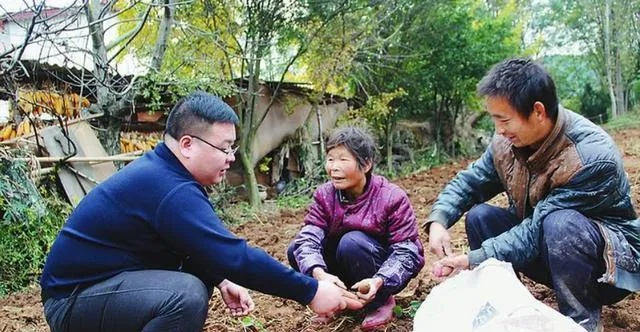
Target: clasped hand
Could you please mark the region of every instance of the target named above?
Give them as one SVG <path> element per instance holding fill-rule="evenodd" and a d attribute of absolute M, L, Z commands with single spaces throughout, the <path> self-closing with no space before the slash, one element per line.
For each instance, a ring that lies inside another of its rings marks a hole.
<path fill-rule="evenodd" d="M 354 284 L 351 289 L 356 291 L 356 296 L 366 304 L 370 303 L 375 297 L 378 291 L 383 284 L 383 280 L 380 278 L 366 278 Z"/>
<path fill-rule="evenodd" d="M 365 302 L 357 297 L 359 296 L 347 290 L 346 286 L 338 277 L 327 272 L 320 268 L 315 268 L 312 273 L 313 277 L 318 280 L 318 292 L 309 306 L 317 315 L 316 322 L 327 322 L 337 313 L 342 310 L 348 309 L 353 310 L 359 310 L 364 306 Z"/>
<path fill-rule="evenodd" d="M 468 269 L 469 265 L 468 255 L 453 255 L 451 248 L 451 238 L 446 228 L 437 222 L 431 222 L 429 229 L 429 250 L 433 253 L 440 259 L 433 264 L 432 273 L 438 279 L 442 279 L 453 275 L 458 271 Z"/>

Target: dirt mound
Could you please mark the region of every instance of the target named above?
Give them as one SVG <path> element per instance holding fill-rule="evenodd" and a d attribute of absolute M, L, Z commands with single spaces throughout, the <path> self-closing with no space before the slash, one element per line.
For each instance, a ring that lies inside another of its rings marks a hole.
<path fill-rule="evenodd" d="M 220 297 L 216 294 L 211 300 L 209 314 L 204 331 L 319 331 L 323 332 L 348 331 L 360 331 L 359 325 L 363 317 L 361 313 L 344 313 L 327 325 L 316 324 L 311 322 L 312 312 L 304 307 L 292 301 L 252 292 L 256 305 L 256 310 L 248 317 L 241 319 L 232 318 L 225 313 Z M 288 244 L 300 228 L 305 210 L 281 212 L 263 216 L 258 220 L 241 225 L 234 230 L 240 236 L 248 238 L 250 243 L 260 247 L 283 262 L 286 262 L 285 251 Z M 394 181 L 408 192 L 419 220 L 424 221 L 437 195 L 444 185 L 459 171 L 468 165 L 471 160 L 465 160 L 411 175 Z M 38 288 L 32 289 L 0 299 L 0 331 L 49 331 L 43 318 Z M 386 327 L 386 331 L 412 331 L 412 319 L 409 314 L 412 305 L 423 300 L 436 283 L 431 279 L 430 268 L 435 256 L 428 254 L 427 265 L 420 273 L 397 298 L 403 312 Z M 640 331 L 640 295 L 634 294 L 619 303 L 604 308 L 603 315 L 605 330 L 609 332 L 628 331 Z M 624 158 L 631 182 L 636 210 L 640 207 L 640 130 L 628 130 L 614 134 Z M 552 291 L 546 287 L 525 279 L 525 283 L 535 297 L 551 306 L 556 308 L 555 297 Z M 466 244 L 462 222 L 452 228 L 452 237 L 457 250 L 461 251 Z M 505 204 L 505 197 L 497 197 L 494 203 Z M 427 241 L 426 234 L 422 229 L 420 236 L 426 245 Z"/>

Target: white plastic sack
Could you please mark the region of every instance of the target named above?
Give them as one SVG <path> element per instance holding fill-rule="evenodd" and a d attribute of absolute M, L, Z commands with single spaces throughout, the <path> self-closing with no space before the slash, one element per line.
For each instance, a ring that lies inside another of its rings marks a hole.
<path fill-rule="evenodd" d="M 434 288 L 416 312 L 413 328 L 413 332 L 436 332 L 440 331 L 473 332 L 498 332 L 502 331 L 517 332 L 584 332 L 584 329 L 573 321 L 533 297 L 525 286 L 518 280 L 510 263 L 501 262 L 495 259 L 489 259 L 471 271 L 462 271 L 457 275 L 446 280 Z"/>

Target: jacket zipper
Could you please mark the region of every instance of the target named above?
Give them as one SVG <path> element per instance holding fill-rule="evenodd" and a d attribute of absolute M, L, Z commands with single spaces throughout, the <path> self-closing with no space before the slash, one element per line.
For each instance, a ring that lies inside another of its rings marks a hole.
<path fill-rule="evenodd" d="M 529 200 L 530 202 L 529 196 L 529 192 L 531 179 L 531 175 L 527 165 L 525 165 L 526 178 L 527 180 L 525 190 L 525 198 L 522 215 L 522 218 L 525 219 L 528 214 Z"/>
<path fill-rule="evenodd" d="M 612 285 L 615 283 L 614 276 L 614 272 L 616 268 L 615 265 L 611 248 L 611 243 L 606 231 L 600 223 L 596 221 L 596 225 L 597 225 L 604 240 L 603 257 L 605 264 L 606 268 L 605 272 L 602 277 L 597 281 L 602 281 Z"/>

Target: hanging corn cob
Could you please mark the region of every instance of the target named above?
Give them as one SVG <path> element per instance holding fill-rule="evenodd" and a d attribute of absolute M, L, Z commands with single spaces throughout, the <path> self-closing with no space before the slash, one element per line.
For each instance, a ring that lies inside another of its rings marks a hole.
<path fill-rule="evenodd" d="M 0 141 L 10 140 L 14 138 L 31 134 L 34 131 L 33 124 L 40 128 L 44 126 L 40 118 L 42 114 L 57 115 L 69 120 L 79 117 L 81 110 L 90 107 L 90 102 L 87 98 L 75 93 L 70 93 L 60 94 L 54 91 L 40 90 L 31 91 L 22 89 L 18 91 L 17 109 L 19 116 L 16 117 L 11 114 L 10 119 L 23 119 L 17 124 L 11 121 L 0 128 Z"/>

